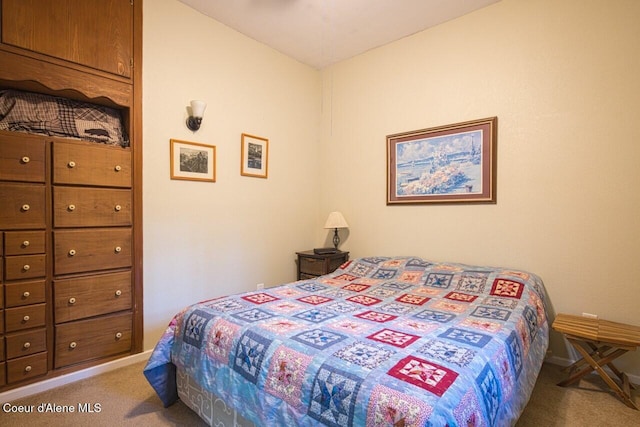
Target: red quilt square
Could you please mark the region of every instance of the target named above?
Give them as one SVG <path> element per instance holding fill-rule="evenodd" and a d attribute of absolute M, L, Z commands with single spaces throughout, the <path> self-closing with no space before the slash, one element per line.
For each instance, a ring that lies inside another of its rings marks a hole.
<path fill-rule="evenodd" d="M 333 300 L 330 298 L 318 295 L 308 295 L 297 299 L 299 300 L 299 301 L 314 305 L 316 305 L 324 303 Z"/>
<path fill-rule="evenodd" d="M 459 292 L 450 292 L 449 294 L 445 295 L 445 298 L 452 300 L 466 302 L 473 302 L 478 297 L 475 295 L 471 295 Z"/>
<path fill-rule="evenodd" d="M 495 279 L 490 293 L 493 295 L 503 297 L 508 297 L 520 299 L 524 289 L 524 285 L 519 282 L 507 279 L 499 278 Z"/>
<path fill-rule="evenodd" d="M 396 301 L 409 304 L 416 305 L 422 305 L 431 299 L 429 297 L 411 294 L 404 294 L 397 298 L 396 297 Z"/>
<path fill-rule="evenodd" d="M 346 285 L 341 288 L 343 289 L 358 292 L 360 292 L 369 288 L 370 288 L 370 285 L 351 283 L 353 284 Z"/>
<path fill-rule="evenodd" d="M 382 323 L 393 320 L 397 318 L 397 316 L 373 311 L 366 311 L 366 312 L 353 315 L 356 317 L 377 322 Z"/>
<path fill-rule="evenodd" d="M 333 278 L 335 280 L 352 281 L 358 278 L 359 277 L 348 274 L 344 273 L 346 274 L 342 274 Z"/>
<path fill-rule="evenodd" d="M 370 306 L 378 303 L 382 301 L 381 300 L 377 298 L 366 295 L 357 295 L 345 299 L 349 301 L 350 301 L 367 306 Z"/>
<path fill-rule="evenodd" d="M 442 396 L 456 379 L 458 375 L 456 372 L 439 365 L 426 360 L 411 356 L 407 356 L 396 364 L 388 373 L 389 375 L 417 386 L 429 391 L 440 397 Z"/>
<path fill-rule="evenodd" d="M 401 348 L 405 348 L 414 342 L 419 339 L 419 336 L 414 335 L 392 330 L 388 329 L 384 329 L 366 337 L 372 340 L 388 344 Z"/>
<path fill-rule="evenodd" d="M 243 299 L 247 301 L 251 302 L 255 304 L 262 304 L 277 300 L 280 299 L 265 293 L 259 293 L 257 294 L 242 296 Z"/>

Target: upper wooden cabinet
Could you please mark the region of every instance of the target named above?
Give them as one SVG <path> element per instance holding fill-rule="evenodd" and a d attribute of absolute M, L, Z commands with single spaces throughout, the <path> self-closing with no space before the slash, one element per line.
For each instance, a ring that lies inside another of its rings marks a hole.
<path fill-rule="evenodd" d="M 24 49 L 69 61 L 127 78 L 132 78 L 133 48 L 133 0 L 0 0 L 2 17 L 1 38 L 2 43 Z"/>

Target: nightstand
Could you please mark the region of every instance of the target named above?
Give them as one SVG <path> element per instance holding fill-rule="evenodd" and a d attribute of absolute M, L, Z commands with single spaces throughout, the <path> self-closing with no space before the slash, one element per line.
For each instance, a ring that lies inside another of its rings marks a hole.
<path fill-rule="evenodd" d="M 349 252 L 338 251 L 338 252 L 330 254 L 315 254 L 313 250 L 310 251 L 296 252 L 298 257 L 297 266 L 297 276 L 298 280 L 307 279 L 312 279 L 319 276 L 331 273 L 348 260 Z"/>

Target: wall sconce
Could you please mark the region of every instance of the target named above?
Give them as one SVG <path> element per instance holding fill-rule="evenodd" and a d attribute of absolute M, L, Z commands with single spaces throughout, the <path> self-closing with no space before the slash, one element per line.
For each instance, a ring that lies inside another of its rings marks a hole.
<path fill-rule="evenodd" d="M 186 124 L 188 128 L 192 131 L 197 131 L 200 127 L 202 121 L 203 115 L 207 105 L 204 101 L 193 100 L 190 102 L 191 108 L 191 115 L 187 119 Z"/>
<path fill-rule="evenodd" d="M 324 228 L 329 229 L 333 228 L 334 232 L 333 243 L 336 250 L 338 250 L 338 246 L 340 242 L 340 239 L 338 233 L 338 228 L 347 228 L 349 227 L 343 215 L 339 212 L 335 211 L 330 213 L 325 224 Z"/>

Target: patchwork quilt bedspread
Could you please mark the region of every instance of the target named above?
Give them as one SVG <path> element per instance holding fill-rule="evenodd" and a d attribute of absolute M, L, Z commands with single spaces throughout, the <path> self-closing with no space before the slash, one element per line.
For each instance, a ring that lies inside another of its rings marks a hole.
<path fill-rule="evenodd" d="M 248 419 L 261 426 L 325 425 L 330 426 L 506 426 L 515 424 L 531 394 L 548 345 L 548 328 L 543 281 L 534 274 L 516 270 L 433 262 L 413 257 L 370 257 L 348 261 L 332 274 L 253 292 L 219 298 L 192 305 L 175 316 L 153 352 L 144 373 L 166 406 L 176 401 L 175 369 L 184 371 L 197 380 L 203 388 L 219 396 Z"/>

